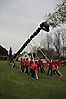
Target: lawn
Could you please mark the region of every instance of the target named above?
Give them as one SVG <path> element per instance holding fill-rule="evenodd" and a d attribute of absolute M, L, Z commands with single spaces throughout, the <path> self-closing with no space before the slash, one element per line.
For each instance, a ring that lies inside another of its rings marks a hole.
<path fill-rule="evenodd" d="M 39 73 L 39 78 L 38 80 L 30 78 L 32 77 L 25 74 L 26 73 L 21 73 L 19 69 L 19 65 L 20 65 L 18 61 L 16 64 L 16 68 L 13 69 L 8 63 L 7 61 L 0 61 L 0 99 L 66 99 L 66 65 L 65 67 L 61 66 L 59 67 L 59 71 L 61 72 L 63 76 L 62 77 L 56 76 L 51 76 L 46 74 L 48 73 Z M 47 71 L 47 68 L 46 69 Z"/>

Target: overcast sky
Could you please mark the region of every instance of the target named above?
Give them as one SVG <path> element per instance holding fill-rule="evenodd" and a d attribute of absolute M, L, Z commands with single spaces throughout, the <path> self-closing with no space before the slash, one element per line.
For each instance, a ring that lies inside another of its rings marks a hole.
<path fill-rule="evenodd" d="M 15 52 L 21 47 L 21 46 L 29 35 L 30 35 L 35 31 L 39 24 L 40 23 L 44 20 L 46 19 L 45 16 L 47 14 L 50 12 L 54 12 L 54 10 L 57 4 L 61 3 L 63 1 L 61 0 L 0 0 L 0 44 L 4 46 L 7 49 L 9 49 L 9 47 L 12 47 L 14 53 Z M 42 36 L 40 32 L 34 39 L 37 44 L 39 45 L 40 42 L 42 38 L 41 36 Z M 44 37 L 44 34 L 43 35 Z"/>

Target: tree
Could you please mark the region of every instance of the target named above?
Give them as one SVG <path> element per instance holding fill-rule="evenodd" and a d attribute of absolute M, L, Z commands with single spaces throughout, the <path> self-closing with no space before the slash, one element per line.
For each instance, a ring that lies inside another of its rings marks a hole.
<path fill-rule="evenodd" d="M 55 35 L 53 42 L 55 48 L 57 53 L 58 58 L 60 58 L 61 52 L 61 41 L 60 37 L 60 33 L 57 29 L 57 32 L 54 33 Z"/>
<path fill-rule="evenodd" d="M 66 23 L 66 0 L 62 0 L 64 1 L 60 4 L 58 4 L 56 8 L 54 13 L 48 13 L 50 14 L 46 15 L 47 19 L 46 19 L 50 26 L 51 25 L 53 28 L 65 23 Z"/>
<path fill-rule="evenodd" d="M 12 56 L 12 48 L 10 46 L 9 53 L 9 62 L 11 60 Z"/>
<path fill-rule="evenodd" d="M 52 48 L 52 41 L 53 41 L 52 37 L 52 33 L 47 33 L 47 48 L 49 51 L 49 48 Z"/>
<path fill-rule="evenodd" d="M 56 51 L 59 59 L 60 56 L 62 56 L 64 57 L 65 51 L 65 49 L 64 49 L 66 45 L 65 46 L 66 38 L 66 32 L 65 28 L 59 28 L 61 29 L 56 29 L 58 30 L 54 31 L 53 35 L 53 39 L 51 44 L 52 44 Z"/>
<path fill-rule="evenodd" d="M 59 31 L 61 31 L 61 35 L 63 47 L 62 49 L 63 57 L 65 56 L 65 48 L 66 44 L 65 46 L 66 40 L 66 29 L 64 28 L 63 28 Z"/>

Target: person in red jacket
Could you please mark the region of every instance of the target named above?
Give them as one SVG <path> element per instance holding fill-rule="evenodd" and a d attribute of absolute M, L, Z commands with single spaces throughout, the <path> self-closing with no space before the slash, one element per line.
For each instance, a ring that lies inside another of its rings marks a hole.
<path fill-rule="evenodd" d="M 62 75 L 58 70 L 58 65 L 55 61 L 53 68 L 54 67 L 53 73 L 55 77 L 56 74 L 60 76 L 61 78 L 62 76 Z"/>
<path fill-rule="evenodd" d="M 41 69 L 41 73 L 46 73 L 45 67 L 43 62 L 42 61 Z"/>
<path fill-rule="evenodd" d="M 53 62 L 51 61 L 49 62 L 48 63 L 48 69 L 47 76 L 51 70 L 51 76 L 54 74 L 52 74 Z"/>
<path fill-rule="evenodd" d="M 43 61 L 39 58 L 37 63 L 38 67 L 38 72 L 42 72 L 41 67 Z"/>
<path fill-rule="evenodd" d="M 30 67 L 31 77 L 34 78 L 35 78 L 35 75 L 37 80 L 38 78 L 38 67 L 36 63 L 36 62 L 31 66 Z"/>
<path fill-rule="evenodd" d="M 33 65 L 34 62 L 33 61 L 32 57 L 31 60 L 29 61 L 29 67 L 31 67 Z M 28 75 L 30 75 L 31 71 L 29 70 Z M 29 69 L 30 69 L 30 68 Z"/>
<path fill-rule="evenodd" d="M 28 57 L 25 61 L 26 73 L 28 73 L 29 62 Z"/>
<path fill-rule="evenodd" d="M 29 62 L 29 66 L 32 66 L 33 64 L 33 59 L 31 58 Z"/>

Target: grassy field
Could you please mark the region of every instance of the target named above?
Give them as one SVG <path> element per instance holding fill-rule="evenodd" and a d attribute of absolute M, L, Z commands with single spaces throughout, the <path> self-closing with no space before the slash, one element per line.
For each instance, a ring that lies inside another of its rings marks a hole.
<path fill-rule="evenodd" d="M 7 61 L 0 61 L 0 99 L 66 99 L 66 65 L 65 67 L 61 66 L 59 67 L 59 71 L 61 72 L 63 76 L 62 77 L 56 76 L 54 76 L 50 77 L 52 76 L 45 74 L 47 73 L 39 73 L 39 78 L 38 80 L 30 78 L 32 77 L 25 74 L 26 73 L 21 73 L 19 69 L 19 63 L 16 63 L 16 68 L 14 69 L 12 69 L 10 65 L 9 65 Z"/>

